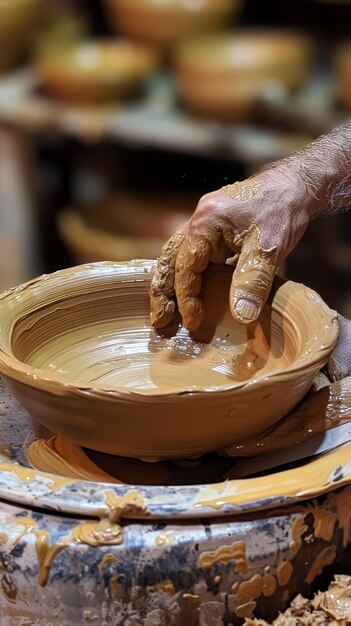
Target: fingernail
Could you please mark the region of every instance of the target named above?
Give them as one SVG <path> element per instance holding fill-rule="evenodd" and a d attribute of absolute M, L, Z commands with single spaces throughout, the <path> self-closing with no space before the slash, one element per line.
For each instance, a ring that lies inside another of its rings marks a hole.
<path fill-rule="evenodd" d="M 239 299 L 236 303 L 235 310 L 238 316 L 248 321 L 253 321 L 257 319 L 259 313 L 259 309 L 255 303 L 248 300 L 243 299 Z"/>

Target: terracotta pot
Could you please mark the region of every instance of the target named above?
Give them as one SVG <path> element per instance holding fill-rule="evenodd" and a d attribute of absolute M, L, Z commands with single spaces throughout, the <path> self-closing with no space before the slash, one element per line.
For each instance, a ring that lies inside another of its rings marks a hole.
<path fill-rule="evenodd" d="M 26 50 L 30 42 L 34 27 L 40 15 L 41 0 L 0 0 L 0 72 L 10 69 L 19 59 Z"/>
<path fill-rule="evenodd" d="M 170 237 L 187 221 L 196 206 L 198 198 L 195 194 L 185 194 L 164 192 L 120 193 L 105 204 L 93 207 L 80 212 L 73 210 L 66 211 L 60 216 L 58 224 L 60 234 L 78 262 L 111 260 L 116 261 L 124 261 L 139 258 L 153 259 L 159 256 L 164 243 Z"/>
<path fill-rule="evenodd" d="M 53 432 L 59 432 L 80 445 L 107 453 L 150 460 L 192 457 L 221 448 L 267 429 L 284 416 L 303 398 L 320 368 L 326 363 L 336 343 L 338 332 L 336 316 L 315 293 L 302 285 L 276 280 L 271 293 L 271 299 L 254 328 L 247 328 L 234 322 L 229 309 L 228 295 L 233 269 L 227 266 L 212 266 L 204 275 L 202 293 L 206 313 L 202 328 L 191 336 L 179 322 L 162 335 L 149 326 L 149 288 L 156 262 L 135 261 L 123 264 L 92 264 L 64 270 L 37 279 L 2 295 L 0 311 L 0 372 L 13 392 L 37 421 Z"/>
<path fill-rule="evenodd" d="M 183 45 L 176 56 L 176 72 L 179 91 L 184 103 L 197 112 L 213 118 L 243 121 L 250 119 L 254 102 L 262 90 L 273 83 L 278 83 L 293 91 L 301 87 L 306 77 L 310 58 L 309 47 L 305 40 L 298 35 L 282 32 L 252 31 L 247 33 L 210 36 Z"/>
<path fill-rule="evenodd" d="M 128 36 L 164 47 L 168 47 L 195 35 L 215 30 L 227 22 L 232 15 L 238 12 L 242 4 L 242 0 L 164 0 L 160 2 L 156 0 L 105 0 L 112 27 Z"/>
<path fill-rule="evenodd" d="M 47 91 L 54 96 L 68 101 L 80 103 L 100 103 L 109 102 L 122 97 L 128 96 L 137 91 L 145 77 L 154 71 L 158 63 L 158 57 L 156 53 L 144 45 L 131 43 L 127 41 L 96 40 L 71 44 L 64 48 L 60 46 L 46 47 L 41 50 L 37 58 L 37 68 L 42 84 Z"/>

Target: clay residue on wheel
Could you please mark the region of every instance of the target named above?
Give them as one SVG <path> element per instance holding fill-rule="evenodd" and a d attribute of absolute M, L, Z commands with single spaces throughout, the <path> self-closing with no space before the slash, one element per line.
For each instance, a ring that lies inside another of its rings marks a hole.
<path fill-rule="evenodd" d="M 330 585 L 327 591 L 323 592 L 318 592 L 312 600 L 305 599 L 300 594 L 293 600 L 290 607 L 273 622 L 272 626 L 309 626 L 316 625 L 331 626 L 345 626 L 350 623 L 351 609 L 351 577 L 346 575 L 337 575 Z M 244 626 L 269 626 L 267 622 L 263 620 L 253 619 L 246 619 Z"/>

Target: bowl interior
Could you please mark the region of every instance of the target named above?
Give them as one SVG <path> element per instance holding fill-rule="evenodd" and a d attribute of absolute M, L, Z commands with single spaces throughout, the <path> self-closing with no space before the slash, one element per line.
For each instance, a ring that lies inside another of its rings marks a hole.
<path fill-rule="evenodd" d="M 258 323 L 247 328 L 235 323 L 229 311 L 228 296 L 233 268 L 213 265 L 206 273 L 203 284 L 203 296 L 206 312 L 204 324 L 198 332 L 190 333 L 177 321 L 164 332 L 156 332 L 149 324 L 149 288 L 154 264 L 146 261 L 129 264 L 94 264 L 62 271 L 34 282 L 4 303 L 1 316 L 7 320 L 2 329 L 7 335 L 8 348 L 17 363 L 23 364 L 26 371 L 36 371 L 36 375 L 83 387 L 93 387 L 142 394 L 161 394 L 221 390 L 276 374 L 292 366 L 306 353 L 313 332 L 303 308 L 298 308 L 299 292 L 305 289 L 302 285 L 276 280 L 272 291 L 270 304 L 265 307 Z M 311 301 L 311 306 L 319 306 Z"/>

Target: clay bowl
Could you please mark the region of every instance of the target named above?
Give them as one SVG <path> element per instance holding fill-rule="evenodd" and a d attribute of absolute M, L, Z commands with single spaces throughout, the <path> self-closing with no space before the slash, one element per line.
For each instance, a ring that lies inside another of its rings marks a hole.
<path fill-rule="evenodd" d="M 150 460 L 191 457 L 217 449 L 266 429 L 290 411 L 307 392 L 317 371 L 325 364 L 337 340 L 338 328 L 335 314 L 325 305 L 317 294 L 302 285 L 276 279 L 270 299 L 258 323 L 248 328 L 234 322 L 229 312 L 228 293 L 233 269 L 227 266 L 212 266 L 205 275 L 203 290 L 206 314 L 202 328 L 191 335 L 178 323 L 163 334 L 157 333 L 149 324 L 149 288 L 155 262 L 136 261 L 123 264 L 105 263 L 80 266 L 41 277 L 6 293 L 1 297 L 0 318 L 0 371 L 14 394 L 37 421 L 55 433 L 60 433 L 82 446 L 107 453 Z"/>
<path fill-rule="evenodd" d="M 105 0 L 112 27 L 126 35 L 136 39 L 154 44 L 163 48 L 169 48 L 183 40 L 199 34 L 215 30 L 227 22 L 229 18 L 238 12 L 242 4 L 242 0 L 164 0 L 160 2 L 156 0 Z"/>
<path fill-rule="evenodd" d="M 297 90 L 304 83 L 309 66 L 310 56 L 309 46 L 303 37 L 293 33 L 258 31 L 244 33 L 208 36 L 182 45 L 177 53 L 175 62 L 178 88 L 182 99 L 186 105 L 196 112 L 215 119 L 237 121 L 247 121 L 251 116 L 254 103 L 260 93 L 270 84 L 281 84 L 291 91 Z"/>
<path fill-rule="evenodd" d="M 33 29 L 40 15 L 41 0 L 0 0 L 0 72 L 10 69 L 20 58 L 25 51 L 29 44 Z"/>
<path fill-rule="evenodd" d="M 46 46 L 38 52 L 36 64 L 41 84 L 48 93 L 57 98 L 81 104 L 96 104 L 108 102 L 130 95 L 138 91 L 144 78 L 156 69 L 158 62 L 158 56 L 153 50 L 141 44 L 137 44 L 122 40 L 97 40 L 70 44 L 64 47 L 60 46 Z"/>
<path fill-rule="evenodd" d="M 177 231 L 188 219 L 196 206 L 199 197 L 194 194 L 164 191 L 151 192 L 120 192 L 107 202 L 100 205 L 79 210 L 67 210 L 59 217 L 58 226 L 62 238 L 78 263 L 107 260 L 118 261 L 131 260 L 137 258 L 153 259 L 158 257 L 165 241 Z"/>

